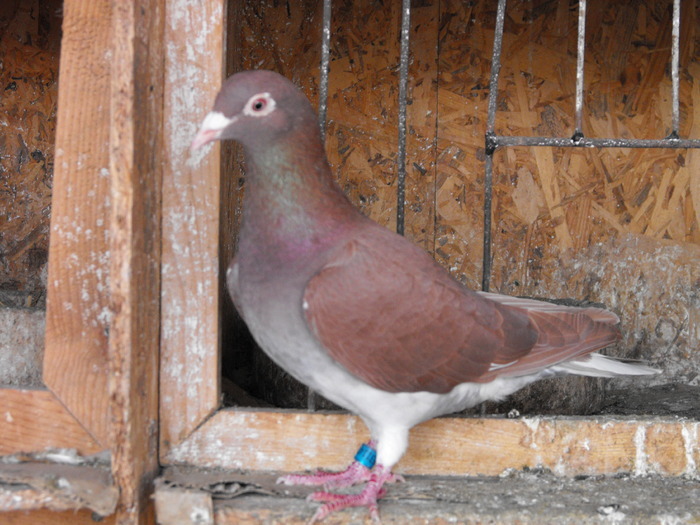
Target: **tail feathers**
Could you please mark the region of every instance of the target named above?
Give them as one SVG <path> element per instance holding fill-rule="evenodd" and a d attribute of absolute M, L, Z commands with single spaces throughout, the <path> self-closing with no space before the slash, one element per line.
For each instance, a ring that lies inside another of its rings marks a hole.
<path fill-rule="evenodd" d="M 486 298 L 505 305 L 525 310 L 555 314 L 560 313 L 572 313 L 577 311 L 583 312 L 594 321 L 606 324 L 617 325 L 620 321 L 617 315 L 608 310 L 601 308 L 586 306 L 584 307 L 561 304 L 544 300 L 515 297 L 486 292 L 476 292 L 480 295 Z"/>
<path fill-rule="evenodd" d="M 655 375 L 662 371 L 641 364 L 621 361 L 621 360 L 596 353 L 592 353 L 583 358 L 566 362 L 560 363 L 549 370 L 555 372 L 594 377 L 601 377 L 608 378 L 622 376 L 634 376 Z"/>

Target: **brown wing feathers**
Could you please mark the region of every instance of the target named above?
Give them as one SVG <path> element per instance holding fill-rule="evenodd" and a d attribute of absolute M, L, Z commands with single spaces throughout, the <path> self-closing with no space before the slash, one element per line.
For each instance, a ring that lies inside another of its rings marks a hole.
<path fill-rule="evenodd" d="M 487 382 L 500 375 L 514 376 L 532 373 L 556 363 L 583 355 L 612 343 L 618 338 L 614 315 L 603 310 L 571 308 L 491 294 L 475 294 L 456 283 L 423 251 L 399 238 L 387 236 L 380 239 L 357 239 L 347 244 L 308 284 L 304 296 L 307 320 L 312 331 L 334 359 L 370 385 L 392 392 L 430 391 L 444 394 L 462 382 Z M 372 249 L 381 241 L 397 243 L 389 249 Z M 399 261 L 410 261 L 409 269 Z"/>

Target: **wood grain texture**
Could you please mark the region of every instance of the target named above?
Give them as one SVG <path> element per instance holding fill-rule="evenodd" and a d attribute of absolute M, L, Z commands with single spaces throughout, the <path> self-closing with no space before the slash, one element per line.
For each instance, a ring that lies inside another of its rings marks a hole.
<path fill-rule="evenodd" d="M 6 455 L 20 452 L 37 451 L 49 448 L 75 448 L 80 455 L 89 455 L 102 451 L 102 446 L 74 419 L 52 392 L 45 390 L 17 390 L 0 388 L 0 455 Z"/>
<path fill-rule="evenodd" d="M 95 515 L 90 510 L 72 510 L 60 512 L 42 509 L 43 510 L 25 511 L 19 511 L 7 512 L 0 515 L 3 525 L 96 525 Z M 100 518 L 99 525 L 115 525 L 116 522 L 115 515 Z"/>
<path fill-rule="evenodd" d="M 44 381 L 103 447 L 111 444 L 108 415 L 109 405 L 107 386 L 107 334 L 111 313 L 109 307 L 109 237 L 108 230 L 110 203 L 109 154 L 109 54 L 111 43 L 111 3 L 107 0 L 69 0 L 64 3 L 63 37 L 61 53 L 59 101 L 49 260 Z"/>
<path fill-rule="evenodd" d="M 159 0 L 134 0 L 114 3 L 111 90 L 110 162 L 111 200 L 110 247 L 111 257 L 110 276 L 111 307 L 114 313 L 110 327 L 109 348 L 109 386 L 112 430 L 113 434 L 112 471 L 120 490 L 117 524 L 151 523 L 153 519 L 152 484 L 158 468 L 158 392 L 160 288 L 160 219 L 162 162 L 163 38 L 164 3 Z"/>
<path fill-rule="evenodd" d="M 219 404 L 219 265 L 218 261 L 220 181 L 218 145 L 190 156 L 189 147 L 200 123 L 211 106 L 222 80 L 224 62 L 223 57 L 224 1 L 218 0 L 199 4 L 178 0 L 166 5 L 164 37 L 165 55 L 163 126 L 163 174 L 161 307 L 161 404 L 162 428 L 161 441 L 166 448 L 187 436 Z"/>
<path fill-rule="evenodd" d="M 627 473 L 673 476 L 696 475 L 700 457 L 700 422 L 661 419 L 565 418 L 533 418 L 516 419 L 436 419 L 417 426 L 411 433 L 408 452 L 395 468 L 398 473 L 426 475 L 498 475 L 510 468 L 543 467 L 563 476 Z M 360 419 L 349 415 L 225 410 L 218 413 L 178 447 L 173 448 L 164 460 L 166 464 L 189 463 L 207 467 L 260 470 L 299 471 L 323 468 L 333 470 L 345 468 L 360 444 L 369 437 Z"/>

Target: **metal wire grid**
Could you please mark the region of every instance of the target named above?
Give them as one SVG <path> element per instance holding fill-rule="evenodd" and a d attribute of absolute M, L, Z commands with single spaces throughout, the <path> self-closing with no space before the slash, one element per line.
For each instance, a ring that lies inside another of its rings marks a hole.
<path fill-rule="evenodd" d="M 663 139 L 588 138 L 583 135 L 582 126 L 585 40 L 586 10 L 586 0 L 579 0 L 575 109 L 575 134 L 571 137 L 502 136 L 495 134 L 495 117 L 505 12 L 506 0 L 499 0 L 497 13 L 490 84 L 487 127 L 485 140 L 486 148 L 485 178 L 483 263 L 482 270 L 482 290 L 489 291 L 491 274 L 492 184 L 493 154 L 498 147 L 517 146 L 572 147 L 585 147 L 654 148 L 700 148 L 700 139 L 681 139 L 679 135 L 679 62 L 680 9 L 680 0 L 674 0 L 672 20 L 672 54 L 671 65 L 672 87 L 672 130 L 669 136 Z"/>
<path fill-rule="evenodd" d="M 700 139 L 681 139 L 679 133 L 679 47 L 680 25 L 680 0 L 673 0 L 671 77 L 672 81 L 672 131 L 668 137 L 661 139 L 590 138 L 584 136 L 582 127 L 586 12 L 587 0 L 579 0 L 577 39 L 577 56 L 575 102 L 575 131 L 572 137 L 504 136 L 495 134 L 495 122 L 506 4 L 506 0 L 498 0 L 487 115 L 487 130 L 485 135 L 484 222 L 482 271 L 482 289 L 487 292 L 490 286 L 492 259 L 491 253 L 492 241 L 493 156 L 497 148 L 515 146 L 630 148 L 700 148 Z M 409 0 L 402 0 L 401 40 L 399 74 L 399 106 L 397 176 L 397 233 L 404 234 L 405 209 L 406 113 L 410 37 L 409 33 L 411 9 Z M 325 137 L 327 107 L 331 25 L 331 0 L 323 0 L 322 51 L 319 107 L 319 124 Z M 310 391 L 308 408 L 313 411 L 315 406 L 314 396 Z"/>

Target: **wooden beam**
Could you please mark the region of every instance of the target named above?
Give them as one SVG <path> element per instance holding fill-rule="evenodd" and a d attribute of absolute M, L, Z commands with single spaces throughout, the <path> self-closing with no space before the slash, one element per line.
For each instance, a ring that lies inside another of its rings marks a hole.
<path fill-rule="evenodd" d="M 158 525 L 214 525 L 214 516 L 213 503 L 211 494 L 205 491 L 186 490 L 168 487 L 158 487 L 155 492 L 155 501 Z"/>
<path fill-rule="evenodd" d="M 193 3 L 188 0 L 175 0 L 167 3 L 165 19 L 165 61 L 163 125 L 164 138 L 163 177 L 163 213 L 161 341 L 161 442 L 164 447 L 177 443 L 191 433 L 219 405 L 219 271 L 218 250 L 219 240 L 220 162 L 217 144 L 215 154 L 208 148 L 191 156 L 189 146 L 202 120 L 210 108 L 222 81 L 225 8 L 224 0 Z"/>
<path fill-rule="evenodd" d="M 30 512 L 24 511 L 17 511 L 4 513 L 0 516 L 4 525 L 94 525 L 97 523 L 94 514 L 88 510 L 55 512 L 50 510 L 39 510 Z M 99 525 L 115 525 L 115 515 L 99 519 Z"/>
<path fill-rule="evenodd" d="M 44 364 L 44 382 L 102 446 L 109 447 L 107 339 L 110 318 L 108 281 L 110 249 L 108 230 L 110 200 L 109 146 L 110 105 L 109 96 L 111 32 L 111 0 L 65 0 L 64 5 L 63 34 L 61 52 L 56 141 L 47 292 L 46 337 Z"/>
<path fill-rule="evenodd" d="M 545 467 L 562 476 L 612 474 L 624 472 L 643 475 L 652 474 L 672 476 L 697 475 L 697 466 L 700 462 L 700 423 L 660 419 L 576 418 L 529 417 L 517 419 L 440 418 L 421 424 L 411 431 L 409 449 L 396 468 L 398 473 L 420 475 L 500 475 L 508 468 Z M 356 415 L 263 411 L 223 410 L 210 419 L 180 446 L 173 448 L 164 463 L 266 471 L 301 471 L 322 468 L 337 470 L 347 466 L 360 443 L 368 438 L 367 430 Z"/>
<path fill-rule="evenodd" d="M 103 448 L 72 416 L 49 390 L 21 390 L 0 388 L 0 456 L 24 452 L 42 450 L 49 448 L 74 448 L 81 455 L 86 456 L 99 452 Z"/>
<path fill-rule="evenodd" d="M 57 511 L 87 508 L 101 516 L 112 515 L 116 509 L 119 492 L 113 481 L 108 464 L 81 465 L 40 461 L 24 461 L 17 463 L 0 463 L 0 512 L 46 508 Z"/>
<path fill-rule="evenodd" d="M 112 319 L 109 340 L 109 384 L 112 432 L 112 472 L 121 492 L 116 522 L 122 525 L 153 522 L 152 489 L 158 467 L 158 394 L 160 278 L 160 215 L 162 166 L 163 34 L 164 0 L 130 0 L 113 2 L 110 143 L 111 220 L 110 225 L 110 282 Z"/>

